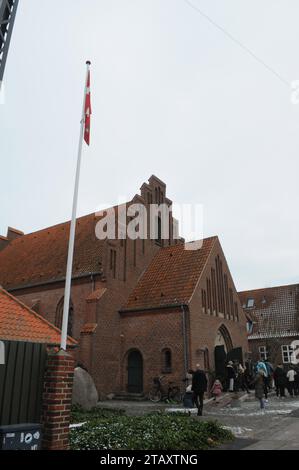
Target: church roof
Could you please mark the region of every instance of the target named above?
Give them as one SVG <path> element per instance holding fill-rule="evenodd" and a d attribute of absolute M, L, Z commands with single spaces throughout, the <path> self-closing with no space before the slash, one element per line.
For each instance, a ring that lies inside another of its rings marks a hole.
<path fill-rule="evenodd" d="M 191 299 L 193 293 L 210 254 L 218 237 L 211 237 L 203 240 L 201 249 L 191 250 L 186 249 L 184 244 L 180 244 L 160 249 L 138 282 L 121 312 L 141 310 L 151 308 L 188 304 Z"/>
<path fill-rule="evenodd" d="M 9 290 L 22 288 L 64 280 L 66 271 L 70 221 L 29 234 L 25 235 L 14 229 L 9 229 L 14 232 L 13 237 L 3 239 L 7 244 L 0 252 L 0 285 Z M 102 262 L 104 254 L 105 240 L 99 240 L 95 233 L 97 223 L 106 211 L 114 210 L 116 221 L 120 210 L 133 202 L 136 197 L 143 201 L 142 195 L 137 195 L 131 201 L 119 206 L 112 207 L 99 212 L 77 218 L 73 269 L 73 277 L 78 277 L 90 274 L 103 274 Z M 153 175 L 149 179 L 149 190 L 154 191 L 154 184 L 160 183 L 164 188 L 166 184 Z"/>
<path fill-rule="evenodd" d="M 48 345 L 60 345 L 60 330 L 46 320 L 21 302 L 3 289 L 0 287 L 0 340 L 22 341 L 27 342 L 44 343 Z M 69 337 L 67 343 L 69 347 L 74 347 L 77 343 L 74 339 Z"/>
<path fill-rule="evenodd" d="M 70 222 L 67 222 L 29 234 L 21 236 L 11 241 L 6 248 L 0 251 L 0 284 L 7 289 L 36 285 L 46 282 L 65 279 Z M 101 262 L 104 242 L 96 238 L 95 233 L 95 226 L 98 219 L 94 213 L 77 219 L 73 271 L 73 276 L 78 277 L 85 274 L 92 273 L 99 273 L 101 270 Z"/>
<path fill-rule="evenodd" d="M 294 285 L 290 285 L 268 288 L 240 292 L 239 297 L 246 314 L 250 315 L 253 325 L 253 332 L 247 339 L 257 339 L 279 337 L 299 336 L 299 284 Z"/>

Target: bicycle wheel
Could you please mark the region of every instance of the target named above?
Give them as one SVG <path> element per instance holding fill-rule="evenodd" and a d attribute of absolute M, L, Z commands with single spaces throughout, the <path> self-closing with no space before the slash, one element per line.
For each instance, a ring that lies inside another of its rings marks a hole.
<path fill-rule="evenodd" d="M 179 388 L 178 387 L 174 387 L 171 392 L 168 398 L 176 403 L 182 403 L 182 401 L 183 397 L 181 392 Z"/>
<path fill-rule="evenodd" d="M 153 389 L 149 392 L 148 397 L 151 402 L 152 402 L 156 403 L 161 401 L 162 397 L 161 391 L 157 389 Z"/>

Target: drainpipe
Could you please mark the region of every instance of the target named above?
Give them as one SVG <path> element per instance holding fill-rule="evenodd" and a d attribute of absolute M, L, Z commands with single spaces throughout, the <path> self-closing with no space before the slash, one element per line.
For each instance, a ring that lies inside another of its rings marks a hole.
<path fill-rule="evenodd" d="M 188 359 L 187 340 L 187 335 L 186 318 L 186 314 L 185 310 L 184 305 L 181 305 L 182 315 L 182 325 L 183 339 L 183 343 L 184 363 L 184 371 L 186 377 L 188 370 Z"/>
<path fill-rule="evenodd" d="M 94 292 L 95 288 L 95 283 L 94 276 L 95 275 L 91 274 L 91 280 L 92 288 L 92 292 Z"/>

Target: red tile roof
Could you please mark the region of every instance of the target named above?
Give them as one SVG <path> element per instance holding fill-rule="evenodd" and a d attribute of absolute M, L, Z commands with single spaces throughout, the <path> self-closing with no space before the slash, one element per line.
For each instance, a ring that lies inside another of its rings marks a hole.
<path fill-rule="evenodd" d="M 0 287 L 0 340 L 6 340 L 30 342 L 43 343 L 50 345 L 60 345 L 60 330 L 54 326 L 10 294 Z M 73 348 L 78 343 L 73 339 L 69 337 L 68 340 L 68 346 Z"/>
<path fill-rule="evenodd" d="M 7 289 L 30 285 L 39 284 L 45 282 L 57 280 L 62 280 L 65 278 L 70 222 L 66 222 L 43 230 L 19 237 L 9 243 L 7 247 L 0 252 L 0 285 Z M 77 221 L 73 271 L 73 277 L 91 273 L 97 273 L 101 271 L 101 262 L 104 242 L 97 239 L 95 235 L 95 229 L 96 223 L 99 219 L 93 214 L 79 218 Z"/>
<path fill-rule="evenodd" d="M 89 295 L 86 297 L 86 301 L 90 302 L 95 301 L 97 301 L 101 299 L 101 298 L 107 290 L 107 288 L 105 287 L 99 287 Z"/>
<path fill-rule="evenodd" d="M 96 324 L 98 323 L 85 323 L 81 330 L 81 334 L 90 334 L 94 333 L 98 325 Z"/>
<path fill-rule="evenodd" d="M 276 337 L 299 336 L 299 284 L 291 285 L 268 288 L 239 292 L 239 297 L 246 314 L 249 315 L 253 322 L 253 331 L 248 339 L 256 339 Z M 254 306 L 247 309 L 247 302 L 250 298 L 254 300 Z"/>
<path fill-rule="evenodd" d="M 215 243 L 218 237 L 211 237 L 203 240 L 202 248 L 195 250 L 186 250 L 184 244 L 177 245 L 160 249 L 153 259 L 149 266 L 138 282 L 122 311 L 143 310 L 141 309 L 152 308 L 170 305 L 177 305 L 188 304 Z"/>

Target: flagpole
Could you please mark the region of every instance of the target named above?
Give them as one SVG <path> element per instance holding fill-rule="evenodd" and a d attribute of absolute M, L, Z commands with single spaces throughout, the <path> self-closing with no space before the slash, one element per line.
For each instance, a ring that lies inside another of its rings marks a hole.
<path fill-rule="evenodd" d="M 79 189 L 80 175 L 83 140 L 84 135 L 85 113 L 85 105 L 89 72 L 91 63 L 89 61 L 85 63 L 87 67 L 84 95 L 82 116 L 81 123 L 79 143 L 75 184 L 73 203 L 72 216 L 69 239 L 68 253 L 64 300 L 63 316 L 61 336 L 61 349 L 66 350 L 69 312 L 70 298 L 72 274 L 74 249 L 76 225 L 77 206 Z"/>

